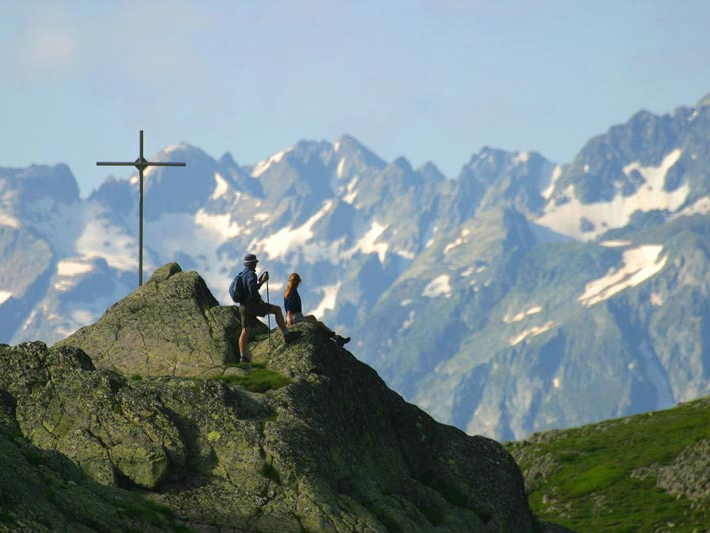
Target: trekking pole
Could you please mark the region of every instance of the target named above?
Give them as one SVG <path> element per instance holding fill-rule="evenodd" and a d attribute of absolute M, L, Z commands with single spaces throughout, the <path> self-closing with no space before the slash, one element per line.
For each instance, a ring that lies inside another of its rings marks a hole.
<path fill-rule="evenodd" d="M 269 331 L 268 333 L 270 352 L 272 347 L 270 333 L 271 333 L 270 314 L 267 314 L 268 327 Z M 268 276 L 266 280 L 266 284 L 267 304 L 269 304 L 270 306 Z"/>

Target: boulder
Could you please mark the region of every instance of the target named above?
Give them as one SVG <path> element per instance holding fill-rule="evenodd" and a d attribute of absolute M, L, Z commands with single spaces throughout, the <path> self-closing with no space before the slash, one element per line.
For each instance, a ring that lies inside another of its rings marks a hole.
<path fill-rule="evenodd" d="M 211 376 L 224 365 L 235 362 L 238 352 L 238 338 L 241 331 L 238 310 L 235 306 L 220 306 L 200 276 L 195 271 L 183 272 L 177 263 L 169 263 L 157 269 L 144 285 L 109 308 L 97 323 L 84 327 L 54 346 L 75 346 L 89 355 L 98 368 L 113 369 L 125 375 L 158 376 Z"/>

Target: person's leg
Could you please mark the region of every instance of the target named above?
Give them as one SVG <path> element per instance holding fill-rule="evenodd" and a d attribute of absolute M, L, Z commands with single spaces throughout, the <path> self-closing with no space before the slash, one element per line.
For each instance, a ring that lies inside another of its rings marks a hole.
<path fill-rule="evenodd" d="M 252 320 L 256 319 L 251 317 L 248 308 L 244 305 L 240 305 L 240 316 L 242 328 L 238 342 L 240 355 L 240 362 L 248 362 L 250 359 L 247 349 L 248 335 Z"/>
<path fill-rule="evenodd" d="M 350 337 L 344 337 L 338 334 L 334 331 L 329 328 L 324 322 L 320 321 L 313 315 L 309 315 L 305 317 L 308 321 L 317 325 L 326 332 L 328 336 L 341 346 L 351 341 Z"/>
<path fill-rule="evenodd" d="M 277 305 L 272 304 L 271 313 L 275 315 L 275 320 L 276 318 L 277 325 L 282 332 L 287 330 L 287 326 L 285 322 L 281 308 Z"/>
<path fill-rule="evenodd" d="M 244 327 L 242 327 L 241 333 L 239 339 L 239 346 L 240 356 L 243 357 L 246 353 L 246 347 L 248 335 L 248 328 Z"/>
<path fill-rule="evenodd" d="M 266 308 L 266 312 L 276 315 L 275 316 L 277 324 L 283 335 L 285 343 L 288 343 L 297 338 L 301 335 L 301 331 L 293 331 L 289 330 L 285 322 L 282 311 L 280 306 L 274 304 L 270 304 L 268 308 Z"/>

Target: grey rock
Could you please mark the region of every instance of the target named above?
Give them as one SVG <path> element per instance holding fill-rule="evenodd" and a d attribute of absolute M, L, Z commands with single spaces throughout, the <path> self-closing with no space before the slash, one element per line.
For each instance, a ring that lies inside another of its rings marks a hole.
<path fill-rule="evenodd" d="M 74 346 L 86 352 L 99 368 L 113 369 L 128 375 L 161 375 L 192 376 L 218 374 L 223 365 L 236 362 L 240 329 L 237 309 L 233 306 L 220 306 L 196 271 L 183 272 L 177 263 L 169 263 L 155 271 L 143 286 L 111 307 L 97 323 L 83 328 L 60 342 L 56 346 Z"/>

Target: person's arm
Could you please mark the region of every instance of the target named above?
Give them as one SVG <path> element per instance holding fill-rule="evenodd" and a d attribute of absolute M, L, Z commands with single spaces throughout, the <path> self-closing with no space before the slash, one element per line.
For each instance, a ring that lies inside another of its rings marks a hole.
<path fill-rule="evenodd" d="M 284 308 L 286 312 L 286 321 L 288 326 L 291 326 L 293 322 L 293 301 L 294 289 L 291 289 L 287 297 L 284 298 Z"/>
<path fill-rule="evenodd" d="M 250 271 L 245 274 L 245 285 L 249 299 L 254 300 L 260 300 L 259 290 L 260 286 L 257 281 L 256 273 L 254 271 Z"/>
<path fill-rule="evenodd" d="M 263 284 L 267 281 L 269 280 L 269 276 L 268 271 L 264 271 L 259 277 L 257 285 L 257 288 L 260 289 Z"/>

